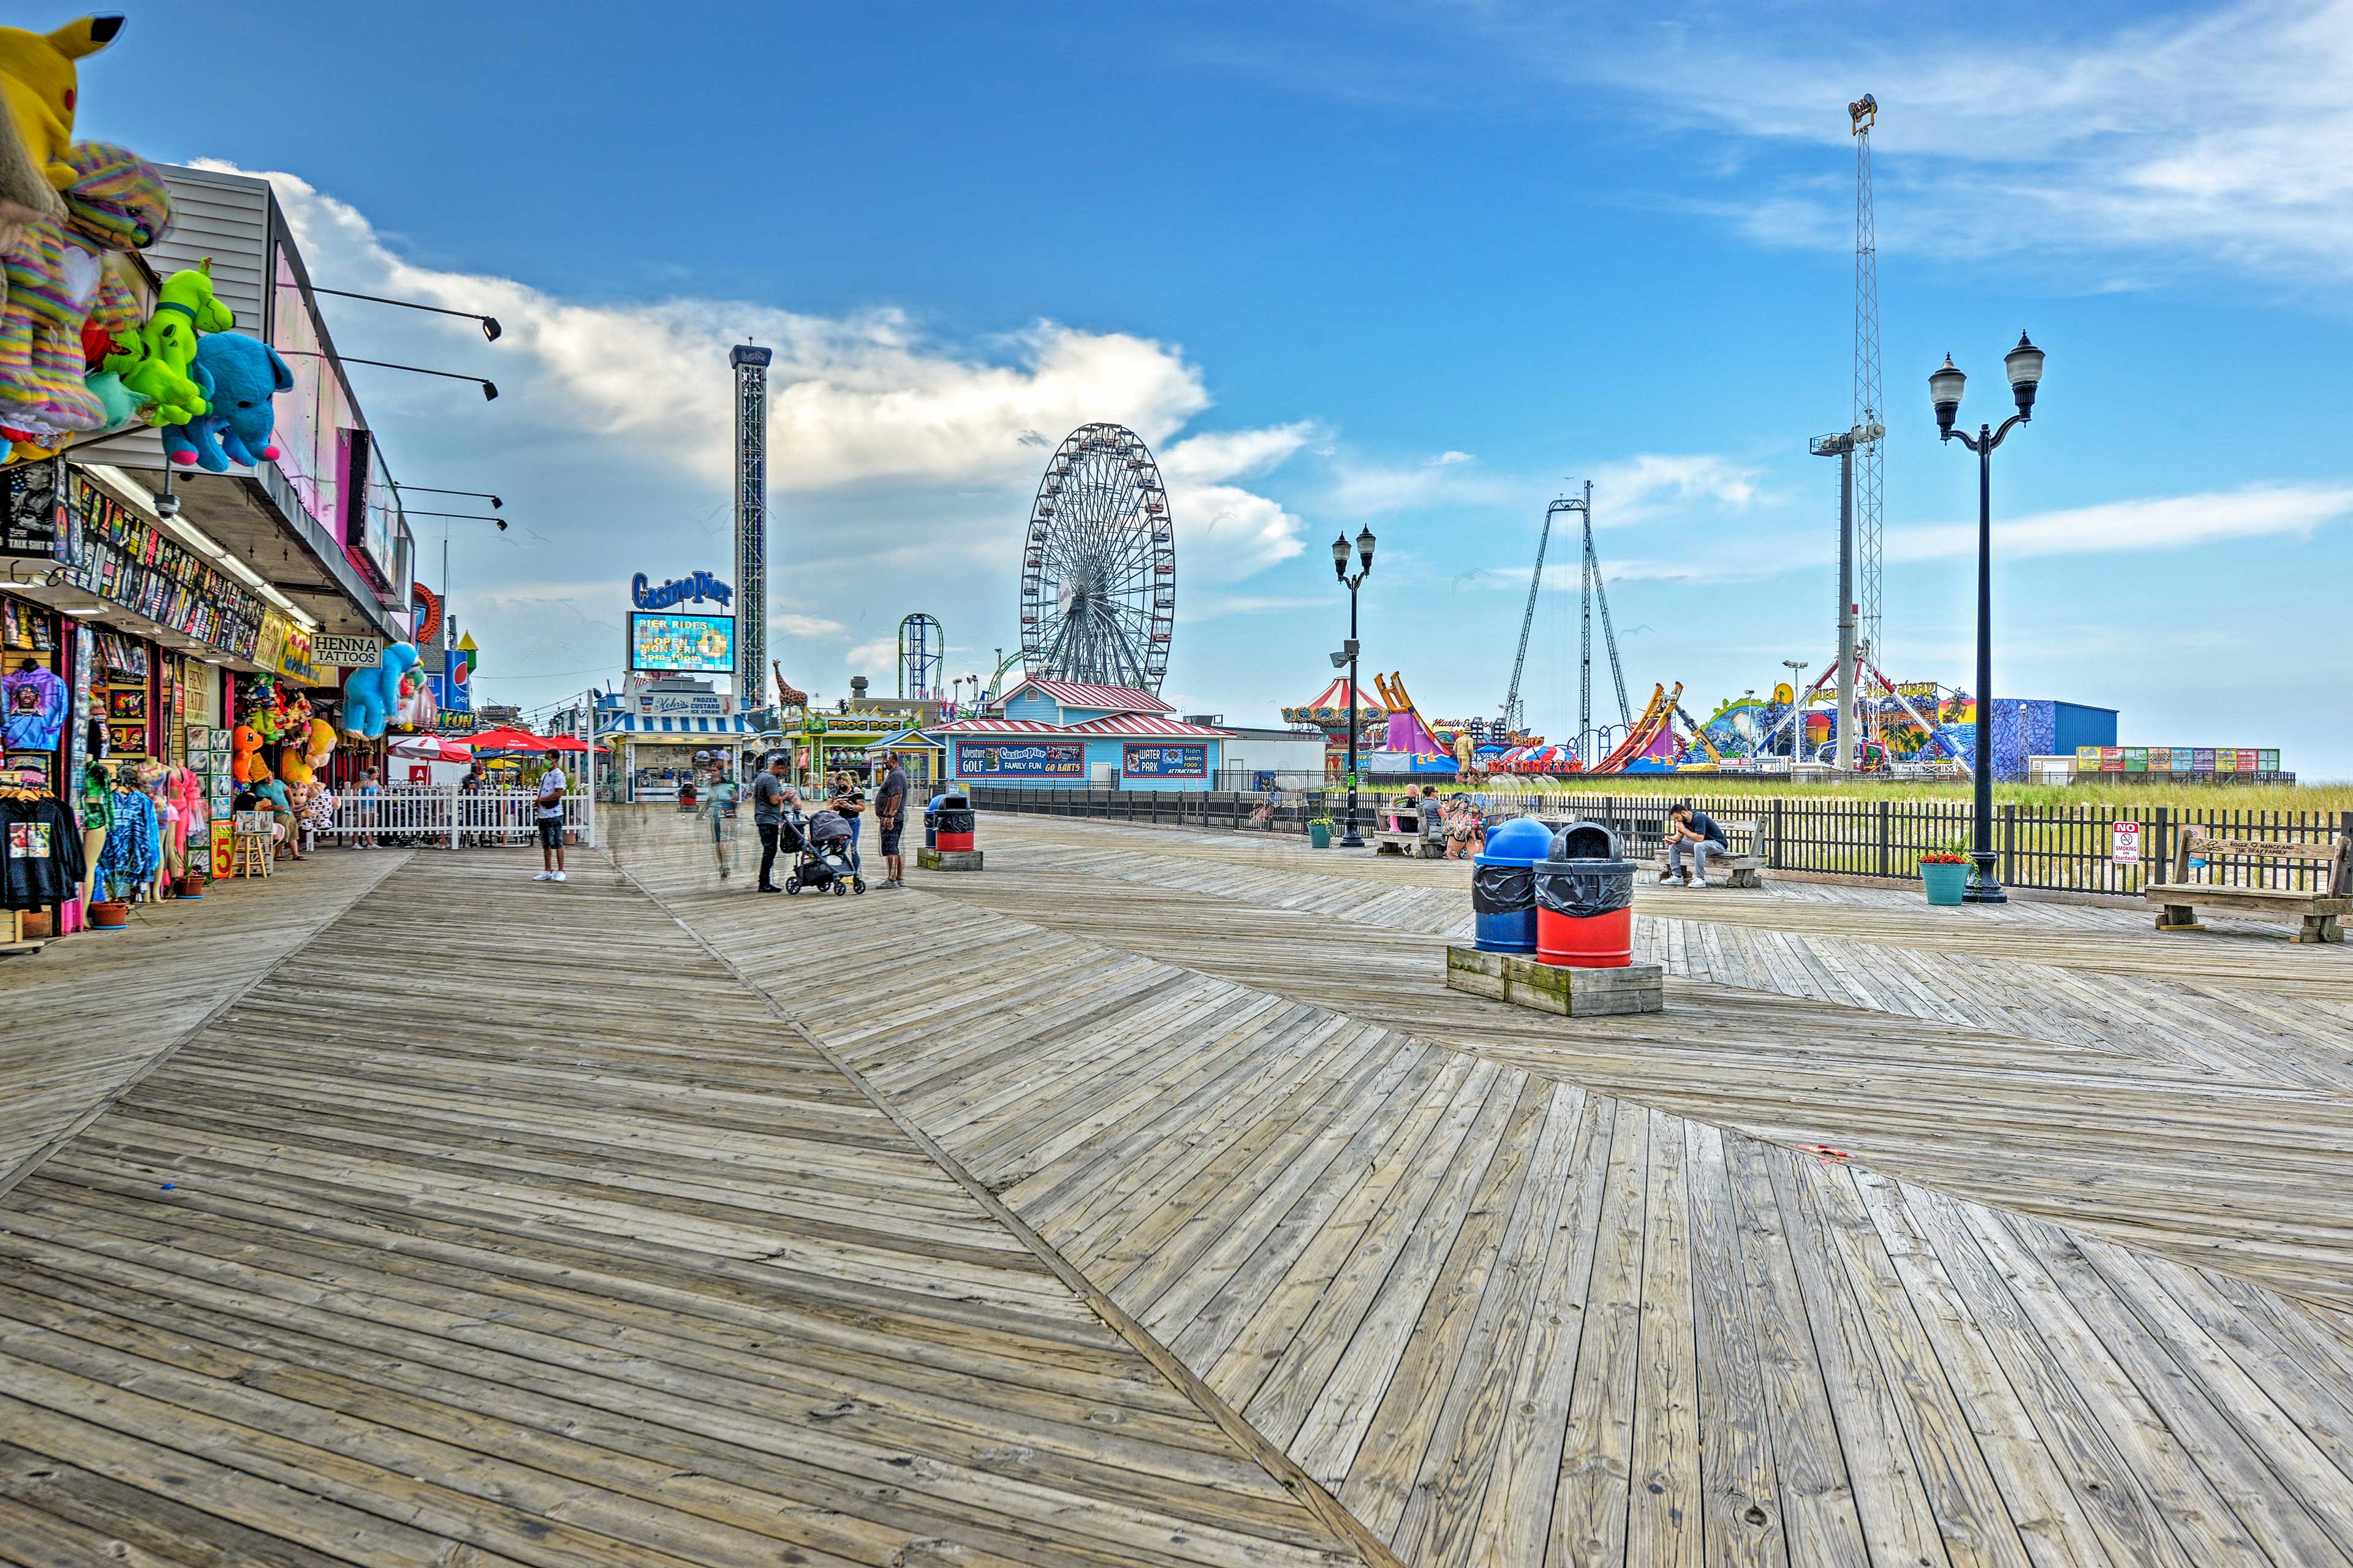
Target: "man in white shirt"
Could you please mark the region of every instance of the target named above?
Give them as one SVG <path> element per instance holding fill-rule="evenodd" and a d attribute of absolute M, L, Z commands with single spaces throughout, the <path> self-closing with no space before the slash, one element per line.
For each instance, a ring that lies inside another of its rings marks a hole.
<path fill-rule="evenodd" d="M 563 882 L 566 879 L 564 865 L 565 795 L 567 785 L 566 775 L 559 765 L 551 764 L 541 776 L 535 808 L 536 823 L 543 848 L 543 868 L 534 880 Z"/>

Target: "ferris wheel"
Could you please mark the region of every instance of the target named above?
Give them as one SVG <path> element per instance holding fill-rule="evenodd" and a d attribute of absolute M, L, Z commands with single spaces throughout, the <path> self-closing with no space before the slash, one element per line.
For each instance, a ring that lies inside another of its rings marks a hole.
<path fill-rule="evenodd" d="M 1166 673 L 1173 624 L 1175 576 L 1173 529 L 1161 475 L 1148 448 L 1134 432 L 1118 424 L 1096 423 L 1081 426 L 1060 444 L 1040 480 L 1028 526 L 1020 594 L 1023 663 L 1030 676 L 1158 692 Z"/>

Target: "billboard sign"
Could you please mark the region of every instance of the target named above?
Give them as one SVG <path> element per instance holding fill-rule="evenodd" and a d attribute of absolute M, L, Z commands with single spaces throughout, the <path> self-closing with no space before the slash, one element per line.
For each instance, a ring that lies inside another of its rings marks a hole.
<path fill-rule="evenodd" d="M 628 616 L 628 643 L 631 669 L 731 674 L 734 668 L 734 625 L 732 617 L 699 615 L 670 615 L 633 612 Z"/>
<path fill-rule="evenodd" d="M 665 610 L 687 602 L 714 602 L 724 607 L 732 605 L 733 589 L 706 572 L 698 571 L 684 578 L 674 579 L 654 586 L 641 572 L 634 576 L 631 586 L 633 604 L 639 610 Z"/>
<path fill-rule="evenodd" d="M 955 774 L 965 778 L 1009 778 L 1085 777 L 1083 742 L 1015 742 L 959 741 L 955 743 Z"/>
<path fill-rule="evenodd" d="M 1206 744 L 1130 744 L 1124 746 L 1123 773 L 1127 776 L 1158 778 L 1205 778 L 1208 774 L 1208 748 Z"/>

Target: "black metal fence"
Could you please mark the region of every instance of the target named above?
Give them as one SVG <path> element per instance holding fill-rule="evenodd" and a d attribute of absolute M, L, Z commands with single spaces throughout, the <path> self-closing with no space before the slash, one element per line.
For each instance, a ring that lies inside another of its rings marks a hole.
<path fill-rule="evenodd" d="M 2186 830 L 2205 837 L 2327 844 L 2353 831 L 2353 812 L 2286 812 L 2173 806 L 2081 805 L 2049 807 L 1997 805 L 1992 837 L 2003 883 L 2027 889 L 2136 895 L 2150 881 L 2165 879 Z M 1921 854 L 1969 848 L 1973 833 L 1971 805 L 1960 801 L 1842 800 L 1833 797 L 1692 797 L 1693 804 L 1729 827 L 1746 826 L 1771 868 L 1872 879 L 1916 879 Z M 1341 816 L 1345 793 L 1323 790 L 1193 792 L 978 785 L 969 792 L 981 809 L 1180 826 L 1302 834 L 1312 817 Z M 1549 792 L 1535 795 L 1490 796 L 1490 818 L 1525 814 L 1551 823 L 1588 819 L 1609 825 L 1635 855 L 1646 853 L 1664 837 L 1665 797 Z M 2267 861 L 2240 879 L 2270 887 L 2321 892 L 2326 862 Z M 1360 828 L 1370 829 L 1377 804 L 1395 791 L 1359 791 Z M 2119 847 L 2137 842 L 2137 859 L 2119 860 Z M 2137 825 L 2138 832 L 2118 835 L 2118 824 Z"/>

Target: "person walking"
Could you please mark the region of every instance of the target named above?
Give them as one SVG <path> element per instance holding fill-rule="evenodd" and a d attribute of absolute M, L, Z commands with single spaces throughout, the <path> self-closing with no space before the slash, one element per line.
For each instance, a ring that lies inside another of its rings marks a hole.
<path fill-rule="evenodd" d="M 737 791 L 730 777 L 723 773 L 710 789 L 706 812 L 711 825 L 719 875 L 723 880 L 731 874 L 733 859 L 729 820 L 736 805 Z"/>
<path fill-rule="evenodd" d="M 565 793 L 569 780 L 559 764 L 551 763 L 540 777 L 535 809 L 536 825 L 543 850 L 543 868 L 534 880 L 565 882 L 563 839 L 565 824 Z"/>
<path fill-rule="evenodd" d="M 881 848 L 886 859 L 886 878 L 881 886 L 895 889 L 904 888 L 902 841 L 905 809 L 911 786 L 897 752 L 886 754 L 887 773 L 876 795 L 876 812 Z"/>
<path fill-rule="evenodd" d="M 375 830 L 379 824 L 378 809 L 383 792 L 377 771 L 373 766 L 363 770 L 357 792 L 361 799 L 360 824 L 362 831 L 354 835 L 349 847 L 363 850 L 382 847 L 386 835 Z"/>
<path fill-rule="evenodd" d="M 770 757 L 768 767 L 753 780 L 750 792 L 754 808 L 754 821 L 763 847 L 755 891 L 765 893 L 782 892 L 771 878 L 786 818 L 786 805 L 788 793 L 785 783 L 787 763 L 786 755 L 780 752 Z"/>

